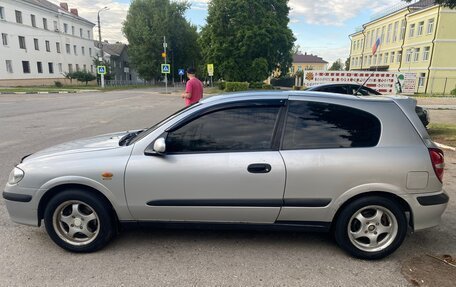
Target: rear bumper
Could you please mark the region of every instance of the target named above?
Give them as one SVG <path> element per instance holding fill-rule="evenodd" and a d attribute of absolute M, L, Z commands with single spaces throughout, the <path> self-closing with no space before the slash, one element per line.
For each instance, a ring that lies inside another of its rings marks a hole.
<path fill-rule="evenodd" d="M 411 208 L 412 212 L 414 230 L 416 231 L 436 226 L 440 224 L 442 215 L 447 207 L 449 199 L 448 195 L 443 189 L 441 192 L 425 194 L 415 194 L 407 195 L 403 197 L 409 204 Z"/>

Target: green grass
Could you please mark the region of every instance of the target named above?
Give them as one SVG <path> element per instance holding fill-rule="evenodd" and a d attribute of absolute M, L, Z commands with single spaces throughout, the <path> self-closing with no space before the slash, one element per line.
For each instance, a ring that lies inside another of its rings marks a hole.
<path fill-rule="evenodd" d="M 434 141 L 447 145 L 454 147 L 456 147 L 456 125 L 454 124 L 446 124 L 432 123 L 428 126 L 428 130 L 429 134 Z"/>

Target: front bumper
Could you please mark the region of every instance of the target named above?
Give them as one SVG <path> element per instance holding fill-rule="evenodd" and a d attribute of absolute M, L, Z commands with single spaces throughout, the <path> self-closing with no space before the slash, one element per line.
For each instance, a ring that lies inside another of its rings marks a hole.
<path fill-rule="evenodd" d="M 436 226 L 440 224 L 442 215 L 447 207 L 449 199 L 448 195 L 443 189 L 441 192 L 420 194 L 414 194 L 404 195 L 403 197 L 410 205 L 413 217 L 413 226 L 415 231 L 416 231 Z"/>
<path fill-rule="evenodd" d="M 16 185 L 9 185 L 7 184 L 3 193 L 3 197 L 9 214 L 12 221 L 21 224 L 29 225 L 34 226 L 39 226 L 38 213 L 37 211 L 38 207 L 38 200 L 36 196 L 38 190 L 33 188 L 28 188 L 20 187 Z"/>

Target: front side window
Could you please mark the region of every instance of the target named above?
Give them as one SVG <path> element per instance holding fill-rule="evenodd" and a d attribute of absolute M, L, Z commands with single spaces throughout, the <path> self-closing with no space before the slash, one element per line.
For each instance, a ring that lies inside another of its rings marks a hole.
<path fill-rule="evenodd" d="M 271 150 L 274 131 L 280 107 L 276 106 L 248 106 L 221 110 L 206 114 L 188 123 L 175 131 L 169 133 L 166 140 L 167 146 L 167 152 L 174 153 L 205 152 L 228 152 L 251 151 L 266 151 Z"/>
<path fill-rule="evenodd" d="M 325 103 L 298 101 L 290 102 L 282 148 L 283 150 L 305 149 L 324 149 L 373 147 L 377 145 L 380 138 L 381 128 L 380 121 L 374 116 L 366 112 L 346 106 Z"/>

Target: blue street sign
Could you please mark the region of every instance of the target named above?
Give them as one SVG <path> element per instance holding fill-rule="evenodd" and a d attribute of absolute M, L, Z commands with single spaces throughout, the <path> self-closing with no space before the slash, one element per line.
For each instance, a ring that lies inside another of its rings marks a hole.
<path fill-rule="evenodd" d="M 178 75 L 180 76 L 184 76 L 185 74 L 185 70 L 183 69 L 178 69 Z"/>
<path fill-rule="evenodd" d="M 97 70 L 98 74 L 102 75 L 106 74 L 106 66 L 97 66 Z"/>
<path fill-rule="evenodd" d="M 170 74 L 170 64 L 161 64 L 161 70 L 162 74 Z"/>

